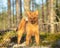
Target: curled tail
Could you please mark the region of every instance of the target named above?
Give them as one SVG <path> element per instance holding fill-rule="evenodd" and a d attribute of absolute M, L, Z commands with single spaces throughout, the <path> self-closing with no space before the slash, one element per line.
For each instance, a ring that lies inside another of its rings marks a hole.
<path fill-rule="evenodd" d="M 25 28 L 26 24 L 26 19 L 24 18 L 23 17 L 16 30 L 17 31 Z"/>

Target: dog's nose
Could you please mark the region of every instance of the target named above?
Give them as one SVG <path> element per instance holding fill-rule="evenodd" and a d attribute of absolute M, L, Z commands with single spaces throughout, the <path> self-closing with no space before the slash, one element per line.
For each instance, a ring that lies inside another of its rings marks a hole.
<path fill-rule="evenodd" d="M 31 23 L 34 24 L 34 21 L 32 19 Z"/>

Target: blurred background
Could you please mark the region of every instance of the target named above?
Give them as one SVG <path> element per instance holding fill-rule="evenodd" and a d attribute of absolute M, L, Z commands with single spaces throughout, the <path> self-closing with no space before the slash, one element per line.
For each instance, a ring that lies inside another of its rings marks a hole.
<path fill-rule="evenodd" d="M 21 21 L 22 17 L 25 17 L 26 16 L 25 12 L 31 10 L 29 11 L 33 11 L 38 10 L 39 12 L 39 19 L 38 17 L 39 21 L 39 25 L 40 29 L 39 28 L 40 32 L 45 33 L 60 33 L 60 0 L 0 0 L 0 39 L 2 39 L 6 37 L 3 35 L 5 35 L 8 36 L 11 35 L 11 33 L 9 33 L 8 32 L 14 31 L 15 31 L 18 26 L 19 22 Z M 14 38 L 15 33 L 16 32 L 13 32 L 12 35 Z M 6 35 L 5 32 L 7 32 L 7 33 L 8 34 L 9 34 L 9 35 L 8 35 Z M 8 37 L 7 37 L 6 38 L 10 38 L 12 36 Z M 45 34 L 45 35 L 49 36 L 46 34 Z M 2 38 L 2 36 L 3 36 L 3 37 Z M 48 38 L 49 38 L 49 37 L 48 36 Z M 3 42 L 3 41 L 2 40 L 2 42 Z"/>
<path fill-rule="evenodd" d="M 40 31 L 49 32 L 59 32 L 60 30 L 59 31 L 60 27 L 60 9 L 59 11 L 60 7 L 60 4 L 59 6 L 60 2 L 59 0 L 49 1 L 51 0 L 29 0 L 31 1 L 27 0 L 29 1 L 23 0 L 0 0 L 0 30 L 4 30 L 14 28 L 15 28 L 19 25 L 18 24 L 20 21 L 22 17 L 26 16 L 24 13 L 29 10 L 33 11 L 38 10 L 39 12 L 39 17 L 40 27 Z M 12 30 L 13 30 L 14 29 L 12 29 Z"/>

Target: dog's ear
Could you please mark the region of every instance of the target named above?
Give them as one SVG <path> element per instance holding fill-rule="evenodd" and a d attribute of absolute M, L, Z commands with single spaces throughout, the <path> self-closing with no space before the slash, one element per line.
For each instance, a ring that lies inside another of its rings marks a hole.
<path fill-rule="evenodd" d="M 29 11 L 27 11 L 26 14 L 27 16 L 31 16 L 31 12 Z"/>

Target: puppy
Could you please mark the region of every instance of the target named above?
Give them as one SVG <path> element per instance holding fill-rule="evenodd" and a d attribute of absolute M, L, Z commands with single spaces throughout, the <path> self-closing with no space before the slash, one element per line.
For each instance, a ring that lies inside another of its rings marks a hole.
<path fill-rule="evenodd" d="M 29 11 L 26 12 L 28 18 L 28 22 L 27 23 L 25 18 L 22 18 L 22 19 L 19 25 L 18 30 L 18 44 L 19 44 L 22 36 L 25 30 L 26 27 L 26 45 L 29 45 L 29 43 L 31 39 L 32 36 L 36 37 L 35 38 L 36 44 L 39 45 L 39 31 L 38 18 L 38 11 L 33 12 Z"/>

